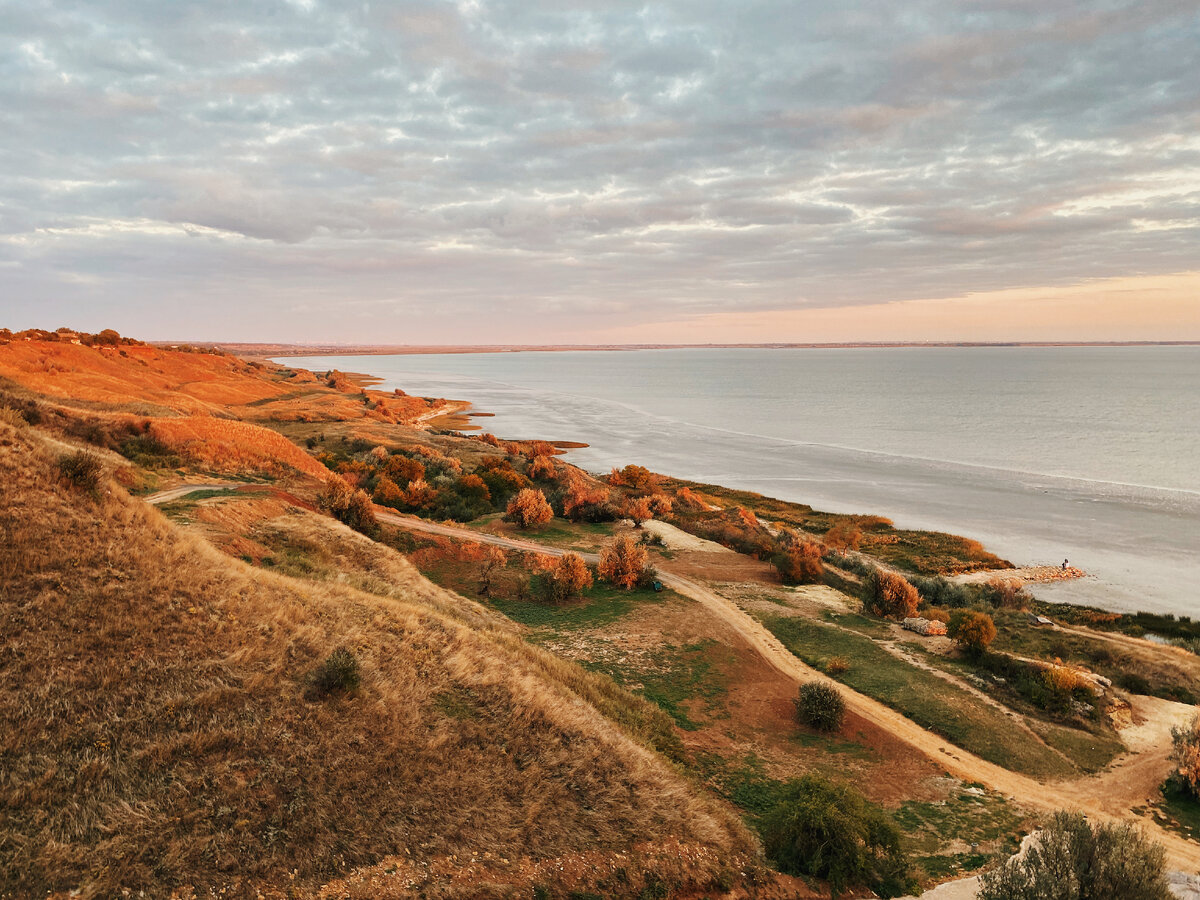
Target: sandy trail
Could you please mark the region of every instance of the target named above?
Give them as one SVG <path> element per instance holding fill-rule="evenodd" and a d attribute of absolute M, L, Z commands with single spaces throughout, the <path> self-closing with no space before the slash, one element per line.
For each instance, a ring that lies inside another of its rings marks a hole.
<path fill-rule="evenodd" d="M 931 733 L 894 710 L 831 679 L 801 662 L 766 628 L 732 602 L 696 580 L 671 572 L 668 560 L 659 562 L 662 584 L 699 603 L 736 632 L 774 669 L 796 682 L 819 681 L 837 686 L 851 711 L 871 721 L 936 762 L 949 773 L 965 781 L 981 783 L 1023 805 L 1043 810 L 1076 809 L 1100 819 L 1134 821 L 1165 847 L 1170 867 L 1183 872 L 1200 872 L 1200 846 L 1131 813 L 1131 807 L 1145 802 L 1169 772 L 1170 728 L 1176 717 L 1185 717 L 1193 708 L 1161 701 L 1139 705 L 1139 713 L 1146 719 L 1145 730 L 1134 736 L 1140 748 L 1098 775 L 1067 782 L 1043 783 L 988 762 Z M 440 524 L 375 508 L 378 520 L 407 529 L 526 552 L 560 556 L 569 551 L 524 540 L 473 531 L 467 528 Z M 598 554 L 580 553 L 587 561 L 596 562 Z M 202 485 L 165 493 L 206 489 Z"/>

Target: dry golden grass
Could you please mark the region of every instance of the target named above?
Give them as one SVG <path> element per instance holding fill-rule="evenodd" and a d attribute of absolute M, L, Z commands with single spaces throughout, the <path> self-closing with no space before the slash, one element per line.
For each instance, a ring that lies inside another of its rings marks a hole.
<path fill-rule="evenodd" d="M 281 472 L 285 466 L 323 480 L 330 477 L 329 471 L 315 459 L 278 433 L 250 423 L 204 416 L 193 416 L 184 418 L 156 419 L 151 424 L 151 434 L 166 447 L 194 461 L 227 471 L 252 470 L 262 472 Z"/>
<path fill-rule="evenodd" d="M 333 386 L 300 369 L 295 372 L 249 363 L 231 356 L 200 352 L 182 352 L 145 345 L 87 347 L 70 343 L 20 340 L 0 344 L 0 377 L 10 378 L 32 391 L 73 402 L 164 413 L 236 415 L 240 418 L 282 422 L 360 420 L 391 424 L 412 422 L 444 404 L 388 392 L 370 391 L 364 396 L 361 388 L 341 378 Z"/>
<path fill-rule="evenodd" d="M 475 614 L 428 584 L 383 596 L 332 583 L 316 584 L 251 569 L 176 528 L 109 482 L 95 499 L 56 479 L 52 453 L 33 430 L 0 423 L 0 678 L 0 894 L 25 896 L 80 888 L 84 897 L 109 896 L 126 887 L 160 897 L 183 885 L 252 897 L 258 887 L 290 885 L 304 895 L 330 879 L 393 854 L 418 863 L 485 852 L 538 861 L 581 850 L 624 851 L 641 842 L 678 839 L 723 853 L 749 847 L 745 832 L 726 812 L 692 790 L 666 764 L 580 698 L 606 699 L 587 673 L 525 645 L 510 629 L 468 626 Z M 304 698 L 308 673 L 337 646 L 353 650 L 362 670 L 362 686 L 349 696 L 314 702 Z"/>

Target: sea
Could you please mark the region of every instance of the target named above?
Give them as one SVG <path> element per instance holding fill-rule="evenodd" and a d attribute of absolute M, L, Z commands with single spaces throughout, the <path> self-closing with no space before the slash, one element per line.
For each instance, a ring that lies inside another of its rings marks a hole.
<path fill-rule="evenodd" d="M 474 410 L 494 414 L 474 421 L 504 439 L 543 439 L 587 443 L 566 458 L 595 473 L 632 462 L 676 477 L 754 491 L 830 511 L 881 514 L 900 527 L 942 530 L 974 538 L 1017 565 L 1061 564 L 1064 559 L 1090 573 L 1087 578 L 1032 587 L 1041 599 L 1094 605 L 1113 610 L 1200 615 L 1200 346 L 1139 346 L 1135 347 L 961 347 L 600 350 L 283 358 L 277 362 L 311 369 L 367 372 L 383 379 L 382 389 L 471 401 Z"/>

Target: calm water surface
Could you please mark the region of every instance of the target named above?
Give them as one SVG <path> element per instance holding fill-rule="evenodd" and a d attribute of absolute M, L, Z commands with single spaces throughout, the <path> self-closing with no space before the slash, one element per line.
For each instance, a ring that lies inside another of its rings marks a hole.
<path fill-rule="evenodd" d="M 279 361 L 316 370 L 368 371 L 385 379 L 383 388 L 468 400 L 496 417 L 479 423 L 505 438 L 543 438 L 587 442 L 568 458 L 594 472 L 633 462 L 676 476 L 753 490 L 831 510 L 884 514 L 903 527 L 936 528 L 975 537 L 1018 564 L 1060 562 L 1065 557 L 1094 574 L 1090 579 L 1035 589 L 1045 599 L 1095 603 L 1111 608 L 1200 613 L 1196 584 L 1200 582 L 1200 347 L 1145 348 L 991 348 L 602 351 L 304 358 Z"/>

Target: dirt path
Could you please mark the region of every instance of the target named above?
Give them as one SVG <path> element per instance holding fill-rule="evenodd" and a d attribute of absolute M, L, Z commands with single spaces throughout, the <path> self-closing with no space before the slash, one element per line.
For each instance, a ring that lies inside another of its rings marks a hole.
<path fill-rule="evenodd" d="M 670 571 L 669 560 L 660 562 L 660 576 L 664 585 L 699 603 L 743 638 L 774 669 L 796 682 L 819 681 L 836 685 L 850 710 L 883 728 L 964 781 L 981 783 L 1025 806 L 1047 810 L 1076 809 L 1102 819 L 1135 820 L 1147 833 L 1165 846 L 1171 868 L 1186 872 L 1200 872 L 1200 846 L 1129 812 L 1136 794 L 1138 803 L 1146 800 L 1148 785 L 1156 788 L 1166 775 L 1166 746 L 1160 738 L 1163 726 L 1169 732 L 1168 717 L 1158 714 L 1154 728 L 1144 736 L 1146 749 L 1100 775 L 1074 781 L 1044 784 L 979 758 L 928 731 L 891 708 L 844 685 L 805 665 L 759 622 L 701 582 Z M 566 551 L 529 541 L 488 534 L 375 509 L 379 520 L 402 528 L 521 551 L 561 557 Z M 178 495 L 215 486 L 186 486 Z M 598 555 L 583 552 L 582 557 L 594 562 Z"/>

